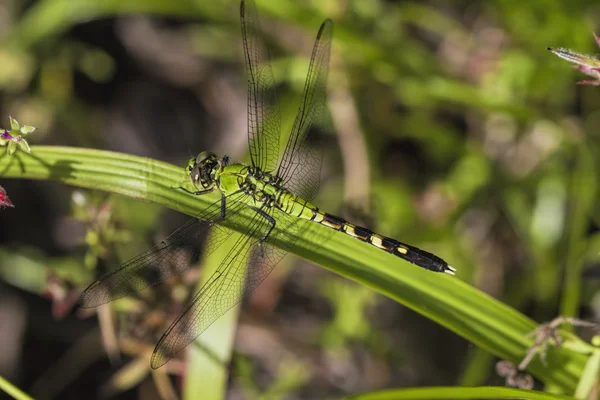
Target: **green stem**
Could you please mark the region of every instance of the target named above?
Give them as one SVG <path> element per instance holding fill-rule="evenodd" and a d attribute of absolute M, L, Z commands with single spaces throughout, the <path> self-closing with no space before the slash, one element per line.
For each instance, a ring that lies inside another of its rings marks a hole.
<path fill-rule="evenodd" d="M 0 389 L 2 390 L 15 399 L 20 400 L 33 400 L 33 398 L 28 395 L 15 386 L 10 382 L 1 376 L 0 377 Z"/>
<path fill-rule="evenodd" d="M 570 181 L 569 210 L 565 232 L 568 232 L 564 275 L 562 283 L 563 290 L 560 308 L 560 316 L 576 317 L 581 301 L 583 280 L 582 275 L 584 267 L 585 255 L 588 239 L 588 219 L 595 205 L 596 197 L 597 180 L 595 170 L 594 157 L 584 143 L 575 150 L 576 157 L 575 166 L 571 173 Z"/>
<path fill-rule="evenodd" d="M 509 399 L 532 400 L 576 400 L 572 397 L 569 397 L 551 394 L 537 391 L 502 387 L 494 387 L 484 386 L 482 387 L 448 387 L 416 388 L 409 388 L 397 390 L 387 390 L 348 397 L 347 400 L 445 400 L 470 399 L 474 400 L 479 399 Z"/>
<path fill-rule="evenodd" d="M 359 241 L 308 221 L 299 221 L 300 232 L 307 232 L 291 244 L 291 252 L 323 266 L 332 271 L 376 290 L 448 328 L 483 349 L 499 357 L 517 363 L 523 359 L 533 340 L 524 336 L 536 327 L 535 322 L 519 312 L 455 277 L 426 271 Z M 106 191 L 157 203 L 190 215 L 196 215 L 205 207 L 219 198 L 217 193 L 195 197 L 175 188 L 188 183 L 184 168 L 145 158 L 97 150 L 61 147 L 38 146 L 32 148 L 32 156 L 19 152 L 11 158 L 0 156 L 0 176 L 13 178 L 53 180 L 75 186 Z M 547 367 L 536 359 L 527 367 L 529 371 L 545 382 L 561 387 L 567 392 L 574 392 L 588 356 L 571 350 L 565 344 L 562 348 L 549 347 Z M 240 230 L 249 221 L 244 214 L 227 222 L 229 227 Z M 569 335 L 569 341 L 576 341 L 582 347 L 586 344 Z M 432 342 L 432 346 L 444 347 L 451 344 Z"/>

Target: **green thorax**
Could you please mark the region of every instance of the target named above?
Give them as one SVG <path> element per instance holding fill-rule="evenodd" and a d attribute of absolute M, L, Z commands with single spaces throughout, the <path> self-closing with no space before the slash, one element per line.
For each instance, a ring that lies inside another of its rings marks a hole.
<path fill-rule="evenodd" d="M 253 167 L 241 164 L 232 164 L 223 167 L 219 173 L 215 176 L 216 183 L 219 190 L 225 194 L 226 196 L 240 191 L 248 195 L 244 200 L 248 205 L 259 208 L 265 207 L 276 207 L 280 208 L 293 197 L 289 192 L 279 185 L 274 176 L 269 173 L 265 173 L 258 169 Z"/>
<path fill-rule="evenodd" d="M 213 152 L 202 152 L 196 158 L 192 158 L 188 164 L 188 169 L 192 183 L 199 192 L 207 192 L 217 189 L 227 196 L 237 193 L 242 193 L 246 195 L 237 197 L 237 201 L 243 201 L 248 205 L 259 209 L 270 208 L 277 208 L 286 213 L 302 218 L 311 219 L 316 207 L 305 200 L 291 193 L 282 185 L 280 180 L 276 175 L 263 171 L 258 168 L 239 163 L 229 164 L 226 156 L 219 160 Z"/>

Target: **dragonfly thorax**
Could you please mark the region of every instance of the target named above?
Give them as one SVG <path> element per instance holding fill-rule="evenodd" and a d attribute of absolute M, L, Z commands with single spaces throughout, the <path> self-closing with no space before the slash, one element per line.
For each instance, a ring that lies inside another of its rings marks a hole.
<path fill-rule="evenodd" d="M 273 207 L 279 205 L 279 200 L 282 195 L 287 192 L 280 184 L 280 180 L 276 176 L 271 173 L 263 171 L 257 167 L 249 166 L 244 168 L 238 176 L 238 182 L 240 189 L 252 199 L 255 206 L 259 207 L 265 205 L 268 207 Z"/>
<path fill-rule="evenodd" d="M 249 166 L 247 169 L 248 176 L 251 181 L 274 186 L 278 189 L 282 189 L 281 183 L 281 179 L 272 173 L 264 171 L 258 167 Z"/>
<path fill-rule="evenodd" d="M 222 170 L 223 165 L 227 163 L 227 156 L 225 156 L 220 160 L 215 153 L 208 151 L 200 152 L 197 157 L 189 159 L 188 168 L 193 185 L 199 189 L 207 190 L 214 188 L 217 182 L 218 173 Z"/>

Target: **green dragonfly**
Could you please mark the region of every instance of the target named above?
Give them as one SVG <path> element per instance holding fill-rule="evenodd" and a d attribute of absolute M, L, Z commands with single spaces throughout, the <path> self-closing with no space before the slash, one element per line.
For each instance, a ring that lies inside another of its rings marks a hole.
<path fill-rule="evenodd" d="M 206 238 L 202 253 L 205 257 L 225 242 L 233 231 L 222 226 L 223 221 L 239 213 L 251 213 L 252 217 L 217 269 L 159 340 L 151 359 L 151 366 L 157 369 L 187 346 L 216 320 L 261 283 L 287 252 L 298 235 L 297 221 L 302 220 L 312 221 L 351 236 L 428 270 L 453 274 L 455 270 L 440 258 L 430 253 L 354 225 L 341 218 L 324 212 L 310 202 L 318 193 L 322 155 L 318 148 L 309 145 L 309 130 L 324 111 L 326 99 L 326 84 L 333 27 L 332 20 L 325 20 L 318 31 L 300 104 L 288 141 L 279 161 L 280 115 L 272 70 L 268 62 L 268 55 L 260 40 L 260 27 L 253 2 L 242 0 L 240 10 L 243 46 L 248 80 L 248 139 L 251 164 L 233 163 L 225 156 L 221 158 L 211 152 L 202 152 L 188 162 L 187 169 L 195 191 L 180 188 L 195 196 L 217 191 L 221 198 L 169 236 L 161 243 L 92 283 L 81 295 L 80 304 L 84 307 L 94 307 L 128 295 L 163 281 L 187 268 L 191 256 L 176 250 L 200 243 Z"/>

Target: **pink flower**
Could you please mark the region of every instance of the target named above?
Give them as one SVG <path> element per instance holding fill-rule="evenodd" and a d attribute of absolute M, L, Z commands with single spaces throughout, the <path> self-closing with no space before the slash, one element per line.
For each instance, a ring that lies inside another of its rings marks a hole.
<path fill-rule="evenodd" d="M 12 203 L 8 197 L 6 192 L 2 186 L 0 186 L 0 207 L 14 207 L 13 203 Z"/>
<path fill-rule="evenodd" d="M 30 153 L 30 148 L 28 143 L 25 137 L 35 130 L 35 128 L 31 126 L 21 126 L 16 120 L 11 117 L 9 117 L 11 127 L 10 131 L 4 130 L 0 135 L 0 146 L 7 146 L 7 153 L 10 157 L 16 150 L 18 148 L 27 153 Z"/>

